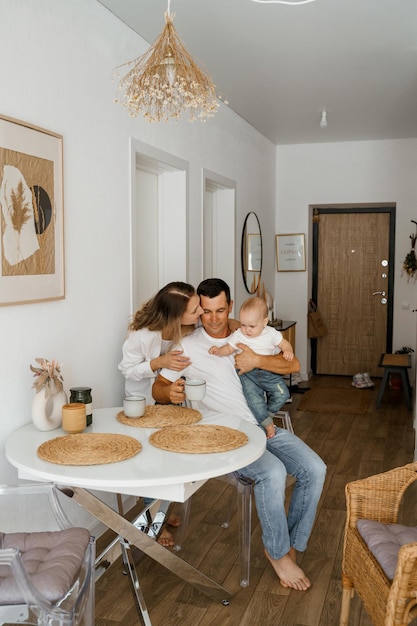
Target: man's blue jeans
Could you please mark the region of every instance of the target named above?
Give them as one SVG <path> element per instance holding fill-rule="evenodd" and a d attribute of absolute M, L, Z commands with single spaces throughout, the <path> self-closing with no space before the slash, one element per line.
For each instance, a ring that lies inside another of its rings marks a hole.
<path fill-rule="evenodd" d="M 273 421 L 269 414 L 273 414 L 280 410 L 290 396 L 288 388 L 281 375 L 264 370 L 258 369 L 254 369 L 239 376 L 244 394 L 248 405 L 259 424 L 265 427 L 269 423 Z"/>
<path fill-rule="evenodd" d="M 240 474 L 253 480 L 257 511 L 262 530 L 262 541 L 270 557 L 278 559 L 286 555 L 291 547 L 299 551 L 305 551 L 315 518 L 318 503 L 321 495 L 326 473 L 326 466 L 319 456 L 294 434 L 285 429 L 277 428 L 275 436 L 267 441 L 267 449 L 258 460 L 246 467 L 239 470 Z M 287 473 L 296 478 L 287 518 L 284 504 Z"/>

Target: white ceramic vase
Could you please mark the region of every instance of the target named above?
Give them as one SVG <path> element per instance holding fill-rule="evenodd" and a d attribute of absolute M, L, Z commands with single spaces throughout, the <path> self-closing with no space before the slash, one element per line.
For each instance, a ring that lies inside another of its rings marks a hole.
<path fill-rule="evenodd" d="M 62 406 L 68 402 L 66 391 L 62 390 L 47 397 L 46 396 L 46 385 L 40 391 L 36 393 L 32 403 L 32 421 L 37 428 L 42 431 L 47 431 L 59 428 L 62 421 Z"/>

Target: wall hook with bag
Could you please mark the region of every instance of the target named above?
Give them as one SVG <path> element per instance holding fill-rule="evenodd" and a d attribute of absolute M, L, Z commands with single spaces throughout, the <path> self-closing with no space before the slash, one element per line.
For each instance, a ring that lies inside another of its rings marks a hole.
<path fill-rule="evenodd" d="M 308 308 L 308 338 L 313 339 L 321 337 L 328 333 L 327 328 L 316 305 L 312 299 L 310 298 Z"/>

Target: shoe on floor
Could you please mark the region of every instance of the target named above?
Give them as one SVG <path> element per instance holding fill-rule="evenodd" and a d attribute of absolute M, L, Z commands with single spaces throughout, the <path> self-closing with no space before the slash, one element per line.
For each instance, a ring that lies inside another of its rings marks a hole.
<path fill-rule="evenodd" d="M 363 374 L 363 380 L 366 385 L 367 388 L 370 388 L 375 386 L 374 382 L 371 380 L 369 371 Z"/>
<path fill-rule="evenodd" d="M 368 386 L 364 379 L 364 374 L 362 373 L 358 373 L 353 376 L 352 382 L 352 386 L 356 388 L 367 388 Z"/>

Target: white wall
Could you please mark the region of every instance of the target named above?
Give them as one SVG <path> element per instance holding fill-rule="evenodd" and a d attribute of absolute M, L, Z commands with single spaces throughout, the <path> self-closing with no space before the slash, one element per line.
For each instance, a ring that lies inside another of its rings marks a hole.
<path fill-rule="evenodd" d="M 123 382 L 117 368 L 130 311 L 130 136 L 189 161 L 189 221 L 188 280 L 196 285 L 202 277 L 200 239 L 192 234 L 201 232 L 202 168 L 206 169 L 237 182 L 236 267 L 240 268 L 240 234 L 246 212 L 258 211 L 263 229 L 274 230 L 275 182 L 275 147 L 223 104 L 214 119 L 204 124 L 185 121 L 151 125 L 142 119 L 131 119 L 124 108 L 113 102 L 117 83 L 111 79 L 114 67 L 141 54 L 149 46 L 95 0 L 0 0 L 0 113 L 62 134 L 64 138 L 64 186 L 66 299 L 54 302 L 0 307 L 0 482 L 12 482 L 17 476 L 4 457 L 4 442 L 9 432 L 30 421 L 33 379 L 29 367 L 36 357 L 55 358 L 62 363 L 66 390 L 75 385 L 91 385 L 94 407 L 120 406 Z M 238 272 L 236 302 L 245 298 L 243 283 Z M 272 268 L 265 272 L 265 283 L 272 289 L 274 276 Z M 274 252 L 270 242 L 269 255 Z"/>
<path fill-rule="evenodd" d="M 417 307 L 416 283 L 401 275 L 403 261 L 410 248 L 410 234 L 416 230 L 410 220 L 417 220 L 417 139 L 405 140 L 298 145 L 277 147 L 277 198 L 276 233 L 306 233 L 306 241 L 308 265 L 307 272 L 293 273 L 277 273 L 275 281 L 277 308 L 280 317 L 297 321 L 296 333 L 297 353 L 301 362 L 303 377 L 307 376 L 310 362 L 306 323 L 308 298 L 311 294 L 311 227 L 308 207 L 312 204 L 330 204 L 347 203 L 351 204 L 392 202 L 397 204 L 396 226 L 393 349 L 406 345 L 416 348 L 416 314 L 411 311 Z M 403 310 L 402 302 L 409 302 L 409 310 Z"/>

